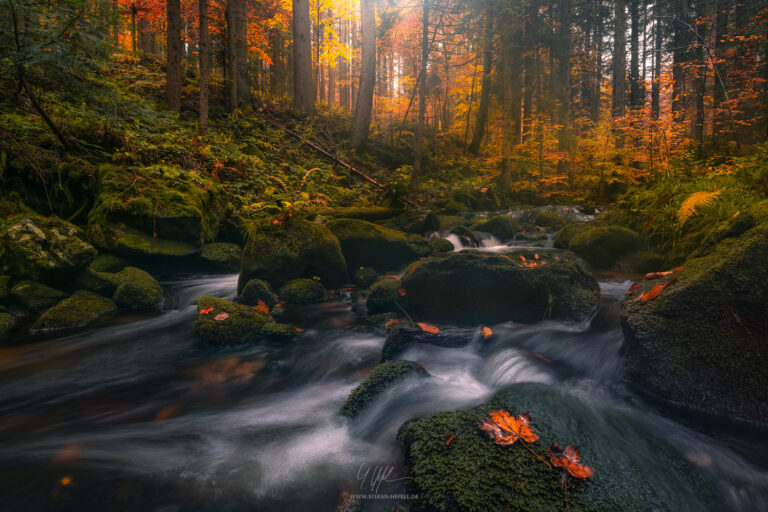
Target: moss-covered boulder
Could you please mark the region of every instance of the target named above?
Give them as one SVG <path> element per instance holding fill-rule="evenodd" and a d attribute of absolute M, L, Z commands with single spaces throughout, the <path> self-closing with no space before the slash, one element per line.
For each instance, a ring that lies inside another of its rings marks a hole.
<path fill-rule="evenodd" d="M 416 210 L 408 210 L 394 218 L 378 222 L 378 224 L 408 233 L 423 235 L 432 232 L 441 230 L 441 225 L 438 216 L 431 212 L 427 212 Z"/>
<path fill-rule="evenodd" d="M 402 361 L 389 361 L 379 364 L 365 380 L 352 391 L 342 406 L 341 413 L 345 416 L 353 419 L 358 417 L 374 400 L 390 387 L 410 377 L 428 377 L 429 373 L 421 366 L 411 361 L 400 360 Z"/>
<path fill-rule="evenodd" d="M 115 275 L 117 285 L 112 298 L 117 305 L 122 308 L 135 311 L 140 311 L 153 310 L 161 308 L 163 303 L 163 294 L 162 289 L 156 280 L 148 273 L 136 267 L 126 267 Z"/>
<path fill-rule="evenodd" d="M 0 337 L 4 336 L 13 328 L 14 324 L 14 318 L 11 314 L 4 312 L 0 312 Z"/>
<path fill-rule="evenodd" d="M 433 239 L 429 239 L 429 243 L 432 249 L 432 253 L 435 254 L 445 253 L 453 251 L 455 248 L 452 242 L 446 239 L 440 238 Z"/>
<path fill-rule="evenodd" d="M 392 278 L 386 277 L 379 280 L 371 286 L 366 302 L 369 314 L 373 314 L 387 312 L 393 312 L 398 313 L 402 310 L 407 308 L 407 295 L 402 287 L 400 282 Z"/>
<path fill-rule="evenodd" d="M 89 214 L 89 234 L 94 242 L 111 252 L 133 256 L 161 256 L 172 257 L 185 256 L 200 250 L 203 243 L 213 240 L 225 210 L 225 198 L 223 189 L 209 178 L 173 166 L 159 165 L 144 167 L 120 168 L 110 165 L 104 165 L 99 168 L 98 179 L 98 192 L 93 208 Z"/>
<path fill-rule="evenodd" d="M 536 216 L 534 222 L 536 226 L 544 227 L 553 230 L 558 230 L 568 223 L 567 219 L 549 210 L 541 210 Z"/>
<path fill-rule="evenodd" d="M 635 231 L 619 226 L 597 226 L 581 232 L 571 238 L 568 248 L 583 258 L 592 266 L 599 269 L 608 269 L 620 258 L 625 255 L 638 250 L 643 247 L 643 240 Z"/>
<path fill-rule="evenodd" d="M 104 272 L 98 272 L 93 270 L 89 267 L 84 270 L 75 283 L 77 288 L 94 292 L 106 296 L 112 296 L 118 285 L 118 279 L 116 273 Z"/>
<path fill-rule="evenodd" d="M 19 206 L 20 212 L 0 220 L 0 270 L 9 275 L 21 279 L 27 279 L 66 288 L 71 286 L 72 282 L 79 274 L 97 255 L 96 249 L 85 240 L 84 233 L 74 225 L 56 217 L 44 217 Z"/>
<path fill-rule="evenodd" d="M 449 348 L 463 347 L 474 338 L 475 329 L 443 328 L 437 333 L 429 333 L 419 328 L 401 327 L 391 328 L 382 349 L 381 362 L 395 359 L 410 348 L 419 344 L 426 344 Z"/>
<path fill-rule="evenodd" d="M 631 385 L 646 394 L 666 402 L 712 414 L 768 425 L 768 285 L 768 266 L 765 259 L 768 249 L 768 224 L 762 224 L 749 230 L 740 237 L 726 239 L 708 255 L 686 260 L 683 269 L 675 273 L 679 281 L 669 286 L 654 300 L 643 302 L 630 298 L 623 303 L 622 322 L 626 343 L 625 377 Z M 639 293 L 659 282 L 643 281 Z"/>
<path fill-rule="evenodd" d="M 10 283 L 11 279 L 10 276 L 0 276 L 0 303 L 5 302 L 9 298 L 10 294 Z"/>
<path fill-rule="evenodd" d="M 471 251 L 462 251 L 424 261 L 411 267 L 402 280 L 402 287 L 407 291 L 409 311 L 415 318 L 458 325 L 492 324 L 505 321 L 536 322 L 548 318 L 564 320 L 580 320 L 596 307 L 600 294 L 597 282 L 578 261 L 571 259 L 550 260 L 534 268 L 522 267 L 519 259 L 496 254 L 487 254 Z"/>
<path fill-rule="evenodd" d="M 556 234 L 554 240 L 554 246 L 563 249 L 568 249 L 571 239 L 576 235 L 592 228 L 590 225 L 586 223 L 576 222 L 562 227 Z"/>
<path fill-rule="evenodd" d="M 368 267 L 359 267 L 353 274 L 354 283 L 361 287 L 366 288 L 370 287 L 374 283 L 380 278 L 380 274 L 375 269 Z"/>
<path fill-rule="evenodd" d="M 491 234 L 502 241 L 507 240 L 512 238 L 521 231 L 521 227 L 517 220 L 513 217 L 508 215 L 498 215 L 472 226 L 474 230 Z"/>
<path fill-rule="evenodd" d="M 204 246 L 200 256 L 204 260 L 214 269 L 226 272 L 235 272 L 239 271 L 242 257 L 242 251 L 239 245 L 232 243 L 209 243 Z"/>
<path fill-rule="evenodd" d="M 299 330 L 291 324 L 270 322 L 264 325 L 262 329 L 262 337 L 266 340 L 281 343 L 287 343 L 299 337 Z"/>
<path fill-rule="evenodd" d="M 33 332 L 50 332 L 82 327 L 88 325 L 104 315 L 117 309 L 116 304 L 111 300 L 89 291 L 79 290 L 43 313 L 34 324 Z"/>
<path fill-rule="evenodd" d="M 326 291 L 321 282 L 313 279 L 296 279 L 290 281 L 281 287 L 278 292 L 279 297 L 288 303 L 297 304 L 308 304 L 321 302 L 326 299 Z"/>
<path fill-rule="evenodd" d="M 242 304 L 253 306 L 257 305 L 261 300 L 270 307 L 274 306 L 278 300 L 277 296 L 267 282 L 259 279 L 250 279 L 243 287 L 239 295 L 239 299 Z"/>
<path fill-rule="evenodd" d="M 459 237 L 464 245 L 472 247 L 474 246 L 478 246 L 479 242 L 475 235 L 473 231 L 465 226 L 458 226 L 450 230 L 450 233 L 455 235 Z"/>
<path fill-rule="evenodd" d="M 68 294 L 62 291 L 34 281 L 22 281 L 13 286 L 10 291 L 11 297 L 18 303 L 22 305 L 29 310 L 35 312 L 42 311 L 51 307 L 68 296 Z"/>
<path fill-rule="evenodd" d="M 262 331 L 265 325 L 273 322 L 271 315 L 259 311 L 247 306 L 234 303 L 227 300 L 211 296 L 203 296 L 198 299 L 198 314 L 195 321 L 195 333 L 203 341 L 211 345 L 222 346 L 257 342 L 262 339 Z"/>
<path fill-rule="evenodd" d="M 426 239 L 418 235 L 411 235 L 365 221 L 352 219 L 338 219 L 330 222 L 326 225 L 339 238 L 344 256 L 350 269 L 356 269 L 362 266 L 371 267 L 381 272 L 397 269 L 409 262 L 429 254 L 432 250 Z"/>
<path fill-rule="evenodd" d="M 318 277 L 327 288 L 335 288 L 344 284 L 347 275 L 346 264 L 338 239 L 326 226 L 294 217 L 287 226 L 275 226 L 266 221 L 256 223 L 249 228 L 249 239 L 244 248 L 240 277 L 238 283 L 238 291 L 250 280 L 255 278 L 268 281 L 273 287 L 278 287 L 292 279 Z"/>
<path fill-rule="evenodd" d="M 664 256 L 654 251 L 646 250 L 641 250 L 629 254 L 621 258 L 612 266 L 612 271 L 623 272 L 644 273 L 663 270 L 664 266 Z"/>
<path fill-rule="evenodd" d="M 416 511 L 472 511 L 507 510 L 520 512 L 565 510 L 578 511 L 652 511 L 656 510 L 695 511 L 720 510 L 722 506 L 709 481 L 692 463 L 661 437 L 655 437 L 645 429 L 644 425 L 620 409 L 612 409 L 603 401 L 591 402 L 577 394 L 570 394 L 548 385 L 522 384 L 499 392 L 486 405 L 471 409 L 444 412 L 404 423 L 398 435 L 408 473 L 408 491 L 419 495 L 419 499 L 412 502 Z M 544 460 L 549 460 L 545 450 L 552 442 L 579 446 L 583 462 L 595 469 L 594 478 L 585 482 L 570 477 L 568 481 L 568 507 L 560 478 L 560 471 L 551 469 L 518 442 L 510 446 L 498 446 L 476 425 L 496 408 L 515 414 L 530 412 L 533 427 L 541 439 L 527 446 Z"/>
<path fill-rule="evenodd" d="M 94 272 L 115 273 L 130 265 L 130 261 L 117 255 L 107 254 L 101 254 L 96 258 L 95 258 L 88 268 Z"/>
<path fill-rule="evenodd" d="M 327 218 L 351 218 L 374 222 L 392 218 L 398 215 L 399 210 L 385 207 L 326 207 L 318 209 L 316 213 L 321 216 Z"/>

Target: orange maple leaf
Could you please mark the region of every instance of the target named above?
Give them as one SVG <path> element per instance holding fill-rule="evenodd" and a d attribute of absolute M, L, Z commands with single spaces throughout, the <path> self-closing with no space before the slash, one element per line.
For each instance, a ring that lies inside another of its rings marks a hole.
<path fill-rule="evenodd" d="M 270 308 L 269 307 L 263 300 L 259 299 L 257 305 L 252 308 L 256 310 L 267 314 L 271 313 L 270 312 Z"/>
<path fill-rule="evenodd" d="M 202 308 L 199 313 L 201 315 L 206 315 L 210 313 L 214 308 L 210 306 L 206 307 Z"/>
<path fill-rule="evenodd" d="M 591 467 L 586 465 L 581 462 L 580 455 L 578 447 L 572 446 L 567 446 L 563 451 L 555 442 L 548 448 L 547 452 L 553 465 L 562 468 L 574 477 L 585 480 L 592 477 L 595 471 Z"/>
<path fill-rule="evenodd" d="M 430 334 L 437 334 L 441 331 L 438 327 L 425 323 L 420 323 L 417 323 L 418 326 L 421 330 Z"/>
<path fill-rule="evenodd" d="M 482 329 L 482 335 L 484 340 L 487 340 L 492 337 L 493 333 L 493 332 L 489 327 L 485 326 Z"/>

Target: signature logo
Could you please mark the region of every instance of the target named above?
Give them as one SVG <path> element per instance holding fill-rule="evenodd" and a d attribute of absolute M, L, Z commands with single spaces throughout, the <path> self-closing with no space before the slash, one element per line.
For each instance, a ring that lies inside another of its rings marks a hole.
<path fill-rule="evenodd" d="M 382 483 L 393 483 L 410 480 L 410 477 L 393 478 L 394 466 L 378 465 L 370 465 L 363 463 L 358 470 L 357 477 L 361 490 L 378 493 Z"/>

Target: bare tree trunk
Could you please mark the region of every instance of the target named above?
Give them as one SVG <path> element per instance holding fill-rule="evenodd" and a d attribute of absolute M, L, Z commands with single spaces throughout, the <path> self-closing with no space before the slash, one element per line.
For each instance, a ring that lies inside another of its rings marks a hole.
<path fill-rule="evenodd" d="M 558 70 L 557 74 L 560 82 L 558 89 L 559 95 L 558 120 L 561 125 L 558 135 L 558 150 L 564 155 L 558 162 L 558 173 L 562 175 L 568 175 L 570 186 L 573 187 L 573 178 L 571 172 L 570 158 L 571 130 L 570 101 L 571 96 L 570 67 L 570 60 L 571 38 L 570 30 L 571 0 L 561 0 L 559 6 L 559 25 L 557 43 Z"/>
<path fill-rule="evenodd" d="M 602 100 L 601 94 L 602 78 L 602 43 L 604 26 L 603 19 L 603 0 L 595 0 L 597 17 L 596 34 L 593 40 L 593 51 L 595 56 L 593 85 L 595 89 L 593 95 L 595 99 L 592 105 L 591 120 L 595 123 L 599 122 L 601 104 Z"/>
<path fill-rule="evenodd" d="M 237 104 L 240 105 L 250 102 L 251 94 L 250 87 L 249 72 L 248 46 L 247 41 L 247 17 L 246 4 L 245 0 L 238 0 L 235 4 L 236 11 L 234 20 L 235 32 L 235 77 L 237 92 Z"/>
<path fill-rule="evenodd" d="M 422 29 L 421 52 L 421 70 L 419 83 L 417 84 L 419 88 L 419 110 L 418 121 L 415 145 L 415 156 L 411 184 L 411 188 L 414 189 L 420 178 L 423 149 L 424 127 L 424 121 L 426 110 L 426 84 L 428 68 L 429 48 L 429 13 L 430 7 L 429 0 L 422 0 Z"/>
<path fill-rule="evenodd" d="M 471 143 L 468 148 L 468 151 L 473 154 L 478 154 L 480 150 L 486 127 L 490 102 L 491 77 L 493 61 L 493 14 L 490 1 L 486 1 L 486 19 L 484 37 L 483 70 L 483 74 L 481 82 L 481 89 L 477 120 Z"/>
<path fill-rule="evenodd" d="M 528 0 L 527 11 L 525 18 L 525 32 L 524 81 L 523 120 L 524 125 L 522 129 L 522 142 L 524 143 L 530 138 L 532 133 L 533 111 L 534 98 L 533 94 L 537 65 L 538 55 L 536 51 L 538 27 L 538 6 L 536 0 Z"/>
<path fill-rule="evenodd" d="M 236 21 L 238 9 L 236 4 L 243 0 L 227 0 L 226 4 L 225 15 L 227 27 L 226 64 L 225 86 L 226 108 L 227 112 L 233 112 L 237 106 L 238 101 L 237 96 L 237 21 Z"/>
<path fill-rule="evenodd" d="M 630 52 L 631 56 L 630 71 L 630 104 L 632 108 L 637 109 L 643 105 L 642 82 L 641 84 L 639 61 L 639 35 L 640 25 L 639 0 L 630 0 L 631 34 Z"/>
<path fill-rule="evenodd" d="M 359 91 L 357 98 L 351 141 L 353 146 L 359 150 L 363 148 L 368 137 L 373 99 L 373 92 L 376 75 L 376 26 L 374 0 L 361 0 L 362 58 Z"/>
<path fill-rule="evenodd" d="M 199 6 L 199 66 L 200 80 L 199 84 L 200 92 L 199 123 L 199 128 L 201 135 L 207 135 L 208 115 L 208 99 L 209 93 L 208 89 L 209 81 L 209 54 L 210 38 L 208 24 L 208 0 L 198 0 Z"/>
<path fill-rule="evenodd" d="M 623 117 L 626 112 L 626 22 L 625 4 L 624 0 L 615 0 L 615 21 L 614 40 L 613 63 L 613 84 L 612 113 L 614 117 Z"/>
<path fill-rule="evenodd" d="M 660 116 L 660 100 L 661 78 L 662 45 L 663 33 L 661 25 L 661 11 L 660 0 L 656 0 L 654 7 L 655 26 L 654 53 L 654 78 L 652 86 L 651 100 L 652 106 L 652 115 L 655 120 L 658 120 Z"/>
<path fill-rule="evenodd" d="M 166 101 L 169 108 L 175 111 L 180 111 L 181 107 L 181 33 L 180 0 L 168 0 L 167 5 L 167 54 L 166 77 Z"/>
<path fill-rule="evenodd" d="M 511 17 L 505 17 L 507 27 L 502 35 L 502 39 L 504 66 L 504 73 L 503 80 L 504 86 L 502 106 L 503 125 L 502 158 L 500 180 L 500 189 L 503 194 L 507 194 L 509 189 L 511 170 L 511 155 L 514 146 L 520 143 L 522 123 L 521 100 L 522 95 L 521 86 L 521 75 L 519 71 L 522 64 L 522 43 L 523 34 L 522 25 L 519 21 L 519 13 L 511 13 Z"/>
<path fill-rule="evenodd" d="M 311 27 L 309 11 L 309 0 L 294 0 L 293 5 L 293 47 L 294 109 L 303 112 L 313 112 L 315 100 L 312 74 L 311 32 Z"/>
<path fill-rule="evenodd" d="M 283 44 L 282 34 L 277 26 L 270 31 L 270 44 L 272 65 L 270 71 L 270 93 L 274 96 L 282 96 L 283 94 L 282 86 L 283 58 L 282 54 Z"/>

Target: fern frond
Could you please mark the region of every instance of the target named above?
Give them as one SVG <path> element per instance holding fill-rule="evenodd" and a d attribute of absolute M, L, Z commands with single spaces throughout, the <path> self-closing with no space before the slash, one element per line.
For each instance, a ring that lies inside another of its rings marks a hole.
<path fill-rule="evenodd" d="M 697 210 L 711 205 L 716 197 L 720 195 L 721 191 L 717 190 L 712 192 L 704 191 L 695 192 L 686 198 L 681 205 L 677 213 L 677 217 L 681 226 L 695 214 Z"/>

